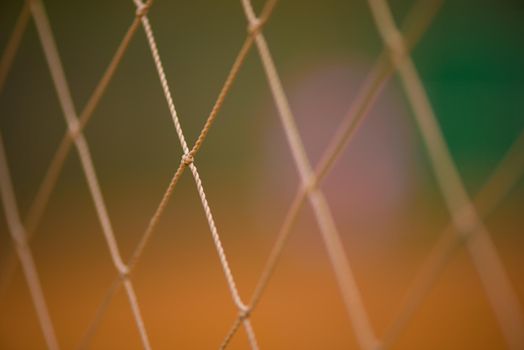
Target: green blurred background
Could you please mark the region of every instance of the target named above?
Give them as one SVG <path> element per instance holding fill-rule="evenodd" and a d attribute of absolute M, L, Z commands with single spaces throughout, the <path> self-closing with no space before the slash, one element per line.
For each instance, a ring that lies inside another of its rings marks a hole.
<path fill-rule="evenodd" d="M 449 218 L 400 83 L 393 77 L 357 135 L 323 185 L 332 206 L 375 330 L 381 336 L 411 280 Z M 446 1 L 412 53 L 453 156 L 470 194 L 475 195 L 524 127 L 524 4 L 520 1 Z M 196 161 L 241 295 L 248 301 L 298 183 L 298 178 L 256 50 L 252 49 Z M 181 151 L 144 34 L 140 28 L 85 132 L 123 257 L 128 257 L 138 240 L 180 161 Z M 365 1 L 326 0 L 322 2 L 287 0 L 279 2 L 264 31 L 311 159 L 316 163 L 383 47 Z M 236 316 L 190 173 L 186 171 L 133 278 L 154 348 L 217 348 Z M 32 246 L 43 286 L 62 347 L 75 347 L 115 275 L 76 154 L 72 150 Z M 246 21 L 239 1 L 157 1 L 148 12 L 181 123 L 189 144 L 195 142 L 246 34 Z M 357 348 L 310 207 L 304 207 L 278 269 L 258 309 L 253 314 L 253 323 L 262 348 L 340 349 Z M 0 98 L 0 125 L 22 217 L 26 212 L 66 127 L 33 22 L 30 23 Z M 400 348 L 503 348 L 504 342 L 467 253 L 459 252 L 396 345 Z M 122 0 L 90 2 L 47 0 L 45 4 L 78 113 L 83 108 L 134 16 L 134 3 Z M 486 222 L 520 298 L 524 302 L 523 236 L 524 187 L 522 180 Z M 44 344 L 20 269 L 10 287 L 0 298 L 0 348 L 13 349 L 43 348 Z M 123 292 L 114 301 L 92 348 L 139 348 L 139 340 Z M 4 49 L 22 5 L 22 1 L 0 1 L 0 48 Z M 3 214 L 0 218 L 0 257 L 7 256 L 10 239 Z M 390 1 L 397 22 L 401 24 L 413 1 Z M 240 331 L 231 348 L 247 348 L 246 336 Z"/>

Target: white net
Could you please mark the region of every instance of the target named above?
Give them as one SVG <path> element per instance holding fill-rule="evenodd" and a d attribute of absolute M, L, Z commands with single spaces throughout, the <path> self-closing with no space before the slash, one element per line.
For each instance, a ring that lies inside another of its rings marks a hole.
<path fill-rule="evenodd" d="M 359 348 L 368 350 L 393 346 L 434 284 L 445 265 L 460 246 L 464 245 L 478 274 L 506 345 L 512 349 L 524 349 L 524 320 L 519 298 L 504 268 L 496 248 L 482 219 L 491 211 L 518 180 L 524 168 L 522 153 L 524 138 L 520 137 L 475 199 L 470 199 L 450 154 L 429 99 L 410 55 L 410 50 L 425 31 L 440 6 L 440 1 L 422 2 L 411 11 L 402 35 L 385 0 L 369 0 L 370 11 L 385 48 L 377 60 L 317 166 L 313 166 L 304 148 L 304 144 L 263 31 L 273 13 L 277 1 L 267 0 L 258 16 L 249 0 L 241 2 L 248 25 L 247 34 L 208 117 L 194 144 L 188 145 L 180 122 L 148 15 L 153 3 L 135 0 L 136 14 L 105 71 L 80 113 L 74 103 L 52 30 L 42 1 L 25 1 L 4 52 L 0 67 L 0 92 L 3 88 L 30 19 L 34 21 L 38 35 L 66 123 L 67 129 L 30 206 L 25 220 L 21 219 L 3 142 L 0 142 L 0 180 L 2 199 L 8 230 L 12 238 L 12 247 L 3 260 L 2 289 L 9 288 L 19 262 L 27 283 L 45 342 L 49 349 L 60 349 L 60 331 L 55 331 L 45 296 L 31 247 L 33 236 L 39 226 L 69 152 L 75 147 L 115 271 L 114 280 L 101 301 L 92 320 L 77 343 L 77 348 L 89 348 L 121 286 L 124 290 L 143 349 L 154 349 L 155 341 L 150 338 L 148 325 L 142 313 L 133 274 L 142 261 L 143 252 L 157 228 L 178 183 L 186 169 L 190 170 L 237 316 L 218 348 L 227 348 L 241 327 L 245 330 L 250 348 L 258 350 L 257 329 L 251 323 L 251 316 L 255 313 L 278 264 L 292 227 L 304 203 L 309 202 L 330 262 L 344 307 Z M 438 184 L 451 218 L 451 223 L 426 260 L 408 289 L 399 311 L 380 336 L 373 325 L 329 203 L 320 186 L 370 110 L 390 76 L 396 71 L 427 149 Z M 258 53 L 300 180 L 294 197 L 251 296 L 242 296 L 236 284 L 195 160 L 205 141 L 250 51 Z M 95 169 L 84 131 L 140 26 L 144 29 L 163 93 L 183 152 L 178 166 L 138 242 L 127 259 L 122 256 Z"/>

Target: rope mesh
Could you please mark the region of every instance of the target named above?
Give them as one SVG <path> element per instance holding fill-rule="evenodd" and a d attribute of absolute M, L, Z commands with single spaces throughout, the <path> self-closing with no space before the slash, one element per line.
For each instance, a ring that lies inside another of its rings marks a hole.
<path fill-rule="evenodd" d="M 50 164 L 24 221 L 20 219 L 3 141 L 0 137 L 0 188 L 4 210 L 13 244 L 2 272 L 1 289 L 8 288 L 19 260 L 23 271 L 48 349 L 58 349 L 59 346 L 29 244 L 40 222 L 70 149 L 75 146 L 96 212 L 116 274 L 78 346 L 81 350 L 89 347 L 118 289 L 123 285 L 144 350 L 152 348 L 131 277 L 166 208 L 183 173 L 188 167 L 192 175 L 232 300 L 238 314 L 219 348 L 226 349 L 241 326 L 245 329 L 251 349 L 258 349 L 257 336 L 250 319 L 269 283 L 291 233 L 291 229 L 303 204 L 308 200 L 314 213 L 348 317 L 360 348 L 366 350 L 392 347 L 454 253 L 463 245 L 468 250 L 508 347 L 512 349 L 524 349 L 524 319 L 520 303 L 482 219 L 502 200 L 524 171 L 524 133 L 518 139 L 476 197 L 470 200 L 444 140 L 435 114 L 409 52 L 426 30 L 442 1 L 419 2 L 409 13 L 405 29 L 401 32 L 395 23 L 390 9 L 384 0 L 368 0 L 371 13 L 385 47 L 371 70 L 316 167 L 311 164 L 263 31 L 275 8 L 276 0 L 267 0 L 258 17 L 249 0 L 240 0 L 248 24 L 246 37 L 201 131 L 193 147 L 188 145 L 180 122 L 148 14 L 153 1 L 134 0 L 136 10 L 134 18 L 84 108 L 77 114 L 46 11 L 41 0 L 26 0 L 0 62 L 0 88 L 1 92 L 30 18 L 34 21 L 67 127 L 61 142 Z M 373 106 L 384 85 L 395 72 L 397 72 L 425 144 L 442 194 L 449 211 L 451 222 L 420 269 L 408 290 L 398 312 L 380 337 L 374 329 L 328 202 L 321 189 L 320 185 Z M 294 196 L 249 302 L 245 303 L 238 290 L 196 163 L 196 159 L 252 47 L 255 46 L 281 121 L 300 180 Z M 83 133 L 140 25 L 144 29 L 148 44 L 175 130 L 183 151 L 180 162 L 138 243 L 127 262 L 121 255 L 87 142 Z"/>

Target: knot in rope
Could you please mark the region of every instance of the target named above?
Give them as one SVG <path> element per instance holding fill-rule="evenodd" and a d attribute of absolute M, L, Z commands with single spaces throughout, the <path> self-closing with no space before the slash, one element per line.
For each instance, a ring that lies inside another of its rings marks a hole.
<path fill-rule="evenodd" d="M 123 281 L 128 279 L 130 274 L 130 271 L 128 267 L 124 264 L 120 264 L 117 267 L 119 274 L 119 276 Z"/>
<path fill-rule="evenodd" d="M 182 163 L 187 166 L 188 166 L 194 162 L 194 157 L 190 154 L 192 153 L 186 153 L 182 155 L 181 162 Z"/>
<path fill-rule="evenodd" d="M 247 30 L 250 36 L 256 36 L 261 30 L 264 24 L 264 21 L 257 18 L 258 19 L 255 19 L 248 24 Z"/>
<path fill-rule="evenodd" d="M 141 18 L 146 15 L 150 7 L 150 2 L 144 4 L 143 3 L 137 4 L 136 15 L 137 18 Z"/>
<path fill-rule="evenodd" d="M 386 38 L 386 42 L 389 48 L 394 54 L 395 55 L 402 57 L 406 54 L 406 50 L 404 40 L 400 32 L 396 31 L 391 31 Z"/>
<path fill-rule="evenodd" d="M 249 318 L 251 314 L 251 310 L 252 311 L 250 307 L 245 306 L 240 312 L 239 310 L 239 319 L 242 321 Z"/>
<path fill-rule="evenodd" d="M 77 121 L 79 120 L 74 119 L 69 125 L 69 132 L 71 139 L 75 140 L 77 138 L 81 131 L 81 127 L 79 122 Z"/>

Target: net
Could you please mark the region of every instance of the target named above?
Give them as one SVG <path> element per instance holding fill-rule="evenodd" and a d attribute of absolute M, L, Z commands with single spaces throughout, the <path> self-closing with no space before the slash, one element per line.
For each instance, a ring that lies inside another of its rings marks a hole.
<path fill-rule="evenodd" d="M 79 343 L 77 348 L 88 348 L 118 290 L 123 287 L 144 349 L 152 348 L 132 276 L 185 170 L 190 170 L 229 291 L 238 315 L 219 348 L 227 348 L 239 329 L 244 327 L 251 349 L 258 349 L 256 330 L 251 323 L 251 315 L 256 310 L 277 265 L 301 207 L 308 201 L 312 209 L 349 319 L 359 347 L 363 349 L 389 348 L 394 344 L 453 254 L 462 244 L 466 248 L 479 276 L 507 346 L 512 349 L 524 348 L 524 319 L 518 297 L 506 273 L 498 253 L 482 220 L 512 188 L 524 170 L 521 154 L 524 146 L 524 136 L 519 138 L 475 199 L 470 199 L 450 154 L 426 92 L 410 55 L 410 51 L 422 35 L 440 6 L 440 1 L 422 2 L 414 7 L 408 18 L 403 34 L 398 28 L 385 0 L 369 0 L 369 8 L 385 47 L 366 78 L 354 101 L 316 167 L 309 158 L 263 31 L 273 13 L 276 1 L 268 0 L 257 17 L 250 0 L 241 0 L 248 27 L 247 34 L 208 117 L 193 146 L 188 144 L 181 126 L 148 15 L 152 2 L 135 0 L 136 14 L 84 108 L 77 114 L 49 21 L 42 2 L 36 0 L 25 2 L 4 53 L 0 66 L 0 92 L 3 87 L 30 18 L 34 21 L 67 126 L 66 131 L 24 220 L 20 216 L 3 145 L 0 141 L 0 173 L 2 201 L 13 246 L 6 263 L 3 284 L 8 285 L 19 261 L 23 271 L 48 349 L 55 349 L 59 347 L 30 246 L 31 240 L 42 219 L 46 207 L 71 147 L 76 149 L 115 272 L 114 280 L 97 309 L 96 314 Z M 331 208 L 320 186 L 372 107 L 387 80 L 397 72 L 424 142 L 441 192 L 451 217 L 451 222 L 410 286 L 400 310 L 381 337 L 373 327 Z M 254 291 L 249 299 L 243 299 L 238 289 L 195 161 L 250 51 L 258 52 L 300 180 L 294 196 Z M 183 152 L 180 162 L 147 226 L 128 260 L 122 257 L 83 130 L 89 122 L 140 26 L 144 29 L 163 93 Z"/>

